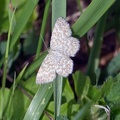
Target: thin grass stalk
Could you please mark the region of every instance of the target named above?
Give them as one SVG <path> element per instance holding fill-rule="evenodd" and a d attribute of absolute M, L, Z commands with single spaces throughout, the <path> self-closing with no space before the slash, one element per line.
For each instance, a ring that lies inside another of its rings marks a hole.
<path fill-rule="evenodd" d="M 80 12 L 82 13 L 83 12 L 82 7 L 80 3 L 81 0 L 77 0 L 78 7 Z"/>
<path fill-rule="evenodd" d="M 12 52 L 15 47 L 19 42 L 19 37 L 28 21 L 36 6 L 39 0 L 27 0 L 24 7 L 23 8 L 23 9 L 20 16 L 19 17 L 16 23 L 16 25 L 13 32 L 11 39 L 10 52 Z M 0 67 L 3 65 L 4 61 L 4 56 L 0 61 Z"/>
<path fill-rule="evenodd" d="M 53 87 L 54 91 L 53 89 L 54 93 L 54 118 L 55 120 L 58 118 L 56 117 L 60 115 L 61 98 L 62 94 L 62 77 L 58 75 L 57 74 L 57 78 L 54 80 Z M 52 30 L 53 28 L 55 23 L 58 18 L 62 16 L 63 17 L 65 18 L 66 14 L 66 0 L 53 0 L 52 3 Z"/>
<path fill-rule="evenodd" d="M 10 89 L 9 98 L 9 99 L 8 103 L 7 108 L 9 112 L 8 111 L 9 115 L 9 118 L 13 117 L 12 116 L 11 111 L 12 105 L 13 101 L 12 103 L 14 94 L 16 88 L 18 84 L 22 78 L 28 65 L 28 62 L 22 70 L 17 77 L 16 79 L 16 74 L 15 72 L 14 79 L 13 83 Z"/>
<path fill-rule="evenodd" d="M 103 40 L 103 35 L 105 27 L 106 20 L 107 16 L 107 14 L 103 15 L 102 17 L 98 22 L 96 29 L 95 37 L 92 49 L 91 50 L 88 62 L 87 71 L 86 73 L 91 77 L 91 80 L 92 84 L 95 84 L 96 81 L 93 79 L 92 80 L 94 72 L 98 69 L 99 62 L 99 58 L 101 49 L 101 47 Z"/>
<path fill-rule="evenodd" d="M 63 78 L 61 76 L 57 75 L 57 77 L 53 83 L 54 92 L 54 96 L 55 110 L 55 114 L 54 112 L 55 120 L 60 114 L 60 109 L 61 103 L 62 89 L 62 84 Z"/>
<path fill-rule="evenodd" d="M 44 14 L 42 22 L 42 24 L 40 32 L 39 40 L 37 49 L 35 61 L 39 56 L 40 52 L 42 48 L 43 39 L 45 32 L 46 24 L 49 12 L 51 0 L 47 0 L 46 3 L 45 7 Z"/>
<path fill-rule="evenodd" d="M 7 73 L 8 59 L 9 52 L 10 42 L 10 37 L 12 28 L 12 24 L 15 12 L 15 10 L 14 10 L 11 18 L 9 32 L 8 31 L 8 36 L 6 48 L 5 56 L 4 60 L 4 64 L 3 75 L 2 82 L 1 95 L 1 104 L 0 107 L 1 105 L 0 119 L 2 119 L 4 107 L 4 95 L 6 80 Z"/>

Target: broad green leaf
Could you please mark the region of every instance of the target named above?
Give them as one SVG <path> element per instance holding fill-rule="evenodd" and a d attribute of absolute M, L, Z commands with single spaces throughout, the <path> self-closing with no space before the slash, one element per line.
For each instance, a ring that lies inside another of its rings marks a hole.
<path fill-rule="evenodd" d="M 109 101 L 109 103 L 111 106 L 118 107 L 118 105 L 117 104 L 120 104 L 119 99 L 120 99 L 120 87 L 119 87 L 120 86 L 120 75 L 114 78 L 116 80 L 113 82 L 112 88 L 110 90 L 109 94 L 107 95 L 107 101 Z M 115 106 L 116 104 L 117 106 Z"/>
<path fill-rule="evenodd" d="M 120 120 L 120 114 L 116 116 L 115 115 L 115 120 Z"/>
<path fill-rule="evenodd" d="M 4 102 L 3 111 L 4 109 L 3 113 L 4 111 L 3 117 L 6 118 L 7 118 L 5 114 L 8 106 L 9 99 L 7 98 L 9 98 L 9 94 L 10 90 L 6 88 L 4 90 Z M 1 93 L 2 92 L 0 88 L 0 104 L 1 102 L 1 98 L 2 100 L 1 96 L 2 97 L 1 94 Z M 1 109 L 1 105 L 0 107 Z M 1 119 L 3 119 L 2 117 Z M 1 112 L 1 111 L 0 110 L 0 112 Z"/>
<path fill-rule="evenodd" d="M 89 89 L 89 91 L 87 95 L 88 98 L 93 101 L 96 102 L 101 98 L 101 94 L 102 94 L 100 90 L 95 86 L 93 86 L 91 85 Z"/>
<path fill-rule="evenodd" d="M 34 96 L 37 91 L 39 87 L 40 86 L 36 85 L 36 81 L 34 80 L 36 80 L 36 76 L 32 75 L 34 76 L 32 76 L 28 79 L 25 81 L 21 81 L 20 84 L 33 98 Z"/>
<path fill-rule="evenodd" d="M 120 58 L 120 54 L 119 54 L 111 60 L 107 67 L 107 73 L 110 75 L 117 73 L 120 69 L 120 60 L 119 62 Z"/>
<path fill-rule="evenodd" d="M 31 78 L 24 82 L 19 81 L 21 82 L 18 85 L 17 83 L 17 88 L 13 91 L 14 93 L 13 95 L 9 94 L 9 99 L 8 99 L 11 105 L 10 105 L 6 107 L 11 107 L 6 109 L 6 113 L 5 114 L 6 118 L 10 118 L 9 117 L 13 120 L 16 120 L 17 117 L 19 120 L 23 119 L 24 116 L 26 111 L 27 110 L 30 103 L 32 99 L 38 88 L 38 86 L 36 86 L 35 81 L 35 77 L 31 77 Z M 10 89 L 10 94 L 12 91 L 12 89 Z"/>
<path fill-rule="evenodd" d="M 113 84 L 113 80 L 110 76 L 103 84 L 101 88 L 102 96 L 103 98 L 107 96 L 109 93 Z"/>
<path fill-rule="evenodd" d="M 73 74 L 75 89 L 75 91 L 78 97 L 86 96 L 88 92 L 90 83 L 90 81 L 88 77 L 84 75 L 79 71 L 78 71 L 74 74 Z"/>
<path fill-rule="evenodd" d="M 14 95 L 12 101 L 11 108 L 7 108 L 5 114 L 6 118 L 8 118 L 12 120 L 16 120 L 16 118 L 19 120 L 23 119 L 25 112 L 28 107 L 28 104 L 29 106 L 31 99 L 30 101 L 29 96 L 28 98 L 25 94 L 27 94 L 27 92 L 24 94 L 25 90 L 21 87 L 20 86 L 14 91 Z"/>
<path fill-rule="evenodd" d="M 63 90 L 62 94 L 63 98 L 64 98 L 65 98 L 67 102 L 68 102 L 74 99 L 74 94 L 72 89 L 69 83 L 68 79 L 64 78 L 63 81 Z M 63 100 L 64 100 L 65 99 L 63 99 Z"/>
<path fill-rule="evenodd" d="M 71 101 L 67 102 L 61 105 L 60 110 L 60 114 L 61 116 L 65 116 L 70 119 L 72 119 L 77 112 L 80 108 L 80 105 L 79 104 L 75 104 L 75 102 L 74 101 Z M 47 114 L 48 112 L 49 114 L 52 118 L 54 117 L 53 113 L 54 115 L 54 101 L 52 102 L 50 102 L 46 110 Z M 43 120 L 47 120 L 48 116 L 47 118 L 45 113 L 42 119 Z"/>

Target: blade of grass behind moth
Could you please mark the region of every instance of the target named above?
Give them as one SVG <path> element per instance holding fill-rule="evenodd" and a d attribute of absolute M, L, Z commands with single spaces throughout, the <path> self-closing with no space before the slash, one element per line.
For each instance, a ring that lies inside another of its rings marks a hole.
<path fill-rule="evenodd" d="M 81 0 L 76 0 L 78 5 L 79 11 L 82 13 L 83 12 L 81 4 Z"/>
<path fill-rule="evenodd" d="M 83 13 L 75 23 L 72 27 L 74 34 L 80 37 L 82 36 L 94 25 L 107 10 L 113 5 L 116 0 L 105 0 L 107 1 L 103 0 L 93 0 Z"/>
<path fill-rule="evenodd" d="M 95 79 L 92 79 L 93 73 L 98 69 L 99 61 L 100 51 L 103 39 L 103 34 L 105 26 L 107 15 L 106 13 L 99 21 L 97 25 L 96 30 L 95 37 L 92 49 L 91 50 L 88 62 L 87 70 L 87 74 L 90 75 L 92 82 L 91 80 L 92 84 L 95 84 L 96 80 L 95 82 Z"/>
<path fill-rule="evenodd" d="M 1 94 L 1 104 L 0 107 L 1 105 L 0 119 L 2 119 L 3 112 L 4 106 L 4 92 L 6 81 L 7 70 L 8 60 L 9 51 L 10 43 L 10 36 L 12 28 L 13 21 L 15 12 L 15 10 L 14 10 L 10 21 L 10 25 L 9 29 L 7 42 L 5 55 L 4 62 L 4 66 L 3 70 L 4 68 L 3 73 L 2 83 Z"/>
<path fill-rule="evenodd" d="M 56 21 L 59 17 L 64 17 L 65 19 L 66 15 L 66 0 L 52 0 L 52 28 L 53 28 Z"/>
<path fill-rule="evenodd" d="M 32 75 L 33 74 L 34 74 L 37 69 L 40 65 L 47 54 L 46 50 L 42 55 L 41 55 L 34 61 L 33 62 L 27 69 L 25 73 L 23 78 L 26 79 Z"/>
<path fill-rule="evenodd" d="M 62 82 L 63 78 L 61 76 L 57 75 L 57 77 L 54 81 L 53 83 L 54 87 L 53 86 L 54 90 L 54 107 L 55 111 L 54 109 L 54 114 L 55 120 L 58 118 L 56 117 L 60 115 L 61 98 L 62 90 Z M 62 16 L 63 17 L 65 18 L 66 14 L 66 0 L 53 0 L 52 3 L 52 30 L 53 28 L 53 27 L 57 19 Z"/>
<path fill-rule="evenodd" d="M 49 100 L 51 97 L 53 92 L 52 88 L 52 84 L 44 84 L 40 86 L 31 103 L 25 115 L 23 120 L 39 120 L 40 119 L 42 114 L 43 114 L 43 110 L 44 111 L 47 104 L 48 104 Z"/>
<path fill-rule="evenodd" d="M 45 7 L 44 14 L 42 22 L 42 24 L 40 32 L 39 40 L 37 48 L 36 57 L 35 59 L 37 59 L 40 53 L 42 46 L 43 41 L 44 42 L 43 36 L 44 37 L 46 25 L 47 20 L 49 12 L 51 0 L 47 0 L 46 3 Z M 47 48 L 46 47 L 46 49 L 47 49 Z"/>

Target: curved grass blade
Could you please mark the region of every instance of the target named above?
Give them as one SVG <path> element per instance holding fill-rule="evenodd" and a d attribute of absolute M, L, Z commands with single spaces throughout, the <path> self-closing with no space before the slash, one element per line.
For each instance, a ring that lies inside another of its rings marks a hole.
<path fill-rule="evenodd" d="M 25 115 L 23 120 L 39 120 L 45 108 L 48 103 L 50 98 L 51 98 L 53 92 L 52 89 L 52 84 L 44 84 L 40 86 L 31 103 Z"/>
<path fill-rule="evenodd" d="M 34 73 L 35 73 L 36 70 L 40 65 L 47 54 L 47 52 L 44 52 L 41 56 L 37 57 L 39 58 L 37 59 L 29 66 L 24 75 L 24 79 L 26 79 L 32 75 Z"/>
<path fill-rule="evenodd" d="M 103 0 L 93 0 L 91 3 L 86 9 L 83 13 L 75 23 L 72 27 L 73 30 L 75 35 L 79 36 L 80 37 L 82 36 L 95 24 L 100 18 L 113 4 L 116 0 L 105 0 L 107 1 Z"/>
<path fill-rule="evenodd" d="M 48 16 L 50 6 L 51 0 L 47 0 L 46 2 L 45 11 L 44 9 L 44 14 L 42 22 L 42 24 L 40 32 L 39 41 L 36 54 L 36 59 L 37 59 L 41 50 L 43 41 L 42 36 L 44 36 L 45 32 L 46 24 Z"/>

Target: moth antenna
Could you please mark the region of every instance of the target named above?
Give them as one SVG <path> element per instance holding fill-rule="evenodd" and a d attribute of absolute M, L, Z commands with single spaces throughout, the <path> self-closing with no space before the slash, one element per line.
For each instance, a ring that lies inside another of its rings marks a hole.
<path fill-rule="evenodd" d="M 48 48 L 41 34 L 40 35 L 40 36 L 44 44 L 47 51 L 49 52 Z"/>

